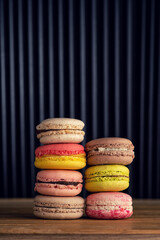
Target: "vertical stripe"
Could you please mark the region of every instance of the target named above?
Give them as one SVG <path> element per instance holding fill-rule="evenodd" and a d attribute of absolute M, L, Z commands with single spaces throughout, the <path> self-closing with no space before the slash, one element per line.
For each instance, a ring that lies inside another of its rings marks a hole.
<path fill-rule="evenodd" d="M 145 100 L 145 49 L 146 43 L 145 39 L 146 31 L 146 20 L 145 22 L 146 14 L 146 1 L 144 0 L 142 2 L 142 14 L 141 35 L 141 71 L 140 90 L 140 157 L 139 162 L 140 160 L 139 167 L 139 197 L 142 198 L 143 198 L 144 176 L 144 168 L 143 170 L 144 162 L 144 118 Z"/>
<path fill-rule="evenodd" d="M 115 136 L 117 136 L 117 138 L 120 134 L 120 25 L 119 27 L 120 21 L 119 5 L 120 1 L 119 0 L 115 0 Z"/>
<path fill-rule="evenodd" d="M 63 2 L 64 1 L 60 0 L 58 2 L 58 27 L 59 45 L 59 78 L 59 117 L 64 117 L 64 64 L 63 59 L 64 55 L 63 38 L 64 38 L 63 35 Z"/>
<path fill-rule="evenodd" d="M 33 19 L 32 0 L 28 0 L 28 60 L 29 86 L 29 130 L 29 136 L 30 140 L 29 144 L 30 148 L 30 163 L 31 181 L 31 186 L 30 190 L 33 197 L 33 188 L 35 179 L 34 160 L 34 146 L 35 148 L 34 139 L 35 130 L 34 108 L 34 70 L 33 65 L 34 67 L 33 60 Z"/>
<path fill-rule="evenodd" d="M 157 113 L 157 161 L 156 176 L 157 176 L 156 181 L 157 179 L 156 184 L 157 182 L 156 191 L 156 197 L 159 198 L 160 198 L 160 145 L 159 147 L 160 143 L 160 14 L 159 16 L 159 34 L 158 36 L 159 42 L 158 61 L 158 96 Z"/>
<path fill-rule="evenodd" d="M 11 0 L 9 0 L 9 40 L 10 38 L 9 45 L 9 49 L 10 59 L 9 57 L 10 65 L 9 73 L 10 75 L 10 109 L 11 115 L 10 119 L 11 123 L 11 157 L 12 177 L 12 187 L 13 197 L 16 197 L 17 195 L 17 177 L 16 179 L 17 173 L 16 154 L 16 142 L 17 144 L 16 137 L 16 113 L 15 90 L 15 66 L 14 47 L 14 28 L 13 5 L 13 1 Z"/>
<path fill-rule="evenodd" d="M 86 124 L 86 53 L 85 55 L 86 51 L 85 32 L 85 20 L 86 22 L 85 15 L 85 0 L 81 0 L 80 3 L 80 79 L 81 97 L 81 118 L 84 122 Z M 86 125 L 85 127 L 85 132 L 87 128 L 87 126 Z"/>
<path fill-rule="evenodd" d="M 104 84 L 104 136 L 107 137 L 109 133 L 109 104 L 108 100 L 109 92 L 109 56 L 109 50 L 108 48 L 109 44 L 108 35 L 109 37 L 108 14 L 108 1 L 106 0 L 104 0 L 103 13 L 103 42 L 104 46 L 103 57 L 103 62 L 104 80 L 103 78 Z"/>
<path fill-rule="evenodd" d="M 80 104 L 81 110 L 80 108 L 81 115 L 81 119 L 85 124 L 84 130 L 86 133 L 87 128 L 86 119 L 86 44 L 85 37 L 86 25 L 85 6 L 85 0 L 81 0 L 80 3 L 80 89 L 81 93 L 80 96 L 81 96 L 80 100 Z M 82 195 L 85 199 L 86 197 L 86 191 L 83 186 L 82 193 Z M 83 169 L 82 170 L 82 174 L 84 175 L 86 167 Z M 86 137 L 85 137 L 83 143 L 82 141 L 83 146 L 86 142 Z"/>
<path fill-rule="evenodd" d="M 92 10 L 91 8 L 92 14 L 92 27 L 91 25 L 92 31 L 92 57 L 91 61 L 92 63 L 92 122 L 93 120 L 92 127 L 92 137 L 93 139 L 97 138 L 97 123 L 98 125 L 97 118 L 97 86 L 98 88 L 97 83 L 97 23 L 96 6 L 96 0 L 92 0 Z"/>
<path fill-rule="evenodd" d="M 69 76 L 70 92 L 69 96 L 70 108 L 70 117 L 73 117 L 74 119 L 75 113 L 75 107 L 74 90 L 74 43 L 73 26 L 74 22 L 73 17 L 73 0 L 69 0 Z"/>
<path fill-rule="evenodd" d="M 49 0 L 48 5 L 48 38 L 49 43 L 48 44 L 49 65 L 49 113 L 50 117 L 54 117 L 54 53 L 53 30 L 54 25 L 53 22 L 53 1 L 51 0 Z"/>
<path fill-rule="evenodd" d="M 39 0 L 38 3 L 38 44 L 39 50 L 38 48 L 39 53 L 39 57 L 38 61 L 39 67 L 39 119 L 41 122 L 44 118 L 44 62 L 43 45 L 43 0 Z"/>
<path fill-rule="evenodd" d="M 2 117 L 1 124 L 2 133 L 1 131 L 2 137 L 2 160 L 3 178 L 3 184 L 2 184 L 4 188 L 4 197 L 8 197 L 8 171 L 7 150 L 7 112 L 6 93 L 6 83 L 5 64 L 5 57 L 6 59 L 5 52 L 5 41 L 4 22 L 4 5 L 3 1 L 0 1 L 0 34 L 1 38 L 0 45 L 0 54 L 1 52 L 0 58 L 1 66 L 0 64 L 1 70 L 0 69 L 1 75 L 1 82 L 1 105 Z"/>
<path fill-rule="evenodd" d="M 20 138 L 21 146 L 20 150 L 21 164 L 22 184 L 22 197 L 26 197 L 26 168 L 25 164 L 26 160 L 25 155 L 25 145 L 26 147 L 25 140 L 25 104 L 24 100 L 25 96 L 24 89 L 25 89 L 24 84 L 24 57 L 23 48 L 24 50 L 23 41 L 23 20 L 22 13 L 23 15 L 22 6 L 22 1 L 20 0 L 18 0 L 18 43 L 19 51 L 18 49 L 19 57 L 19 90 L 20 108 Z"/>
<path fill-rule="evenodd" d="M 151 198 L 152 194 L 152 158 L 153 150 L 152 146 L 153 142 L 153 94 L 154 76 L 154 23 L 155 5 L 155 1 L 151 1 L 151 15 L 150 34 L 150 60 L 149 85 L 149 101 L 148 122 L 148 161 L 148 198 Z"/>
<path fill-rule="evenodd" d="M 132 83 L 133 79 L 132 74 L 133 76 L 132 65 L 132 10 L 133 12 L 132 5 L 132 0 L 128 0 L 127 13 L 128 13 L 127 18 L 127 137 L 130 139 L 132 139 Z M 132 163 L 129 167 L 130 173 L 130 179 L 132 185 Z M 132 195 L 132 189 L 131 186 L 128 190 L 128 193 Z"/>
<path fill-rule="evenodd" d="M 130 0 L 128 1 L 128 5 L 127 14 L 128 12 L 127 21 L 127 57 L 127 134 L 128 138 L 132 139 L 132 84 L 133 76 L 132 78 L 133 73 L 132 68 L 132 10 L 133 12 L 132 5 L 132 1 Z"/>

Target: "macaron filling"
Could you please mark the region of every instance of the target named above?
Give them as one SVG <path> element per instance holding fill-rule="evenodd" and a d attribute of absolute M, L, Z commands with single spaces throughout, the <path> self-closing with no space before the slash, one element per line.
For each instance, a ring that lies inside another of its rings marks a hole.
<path fill-rule="evenodd" d="M 96 151 L 100 151 L 98 152 L 107 151 L 129 151 L 129 149 L 125 148 L 110 148 L 100 147 L 96 149 L 93 150 Z"/>
<path fill-rule="evenodd" d="M 79 208 L 74 209 L 76 208 L 71 209 L 73 208 L 66 209 L 68 208 L 62 208 L 58 207 L 60 208 L 45 207 L 38 207 L 36 206 L 32 209 L 35 211 L 41 212 L 54 213 L 73 213 L 77 212 L 75 213 L 79 212 L 83 213 L 83 209 L 81 208 L 77 209 Z"/>
<path fill-rule="evenodd" d="M 73 129 L 66 129 L 68 130 L 64 129 L 59 129 L 61 130 L 56 129 L 52 130 L 51 129 L 49 130 L 37 130 L 41 132 L 37 133 L 37 137 L 38 139 L 45 136 L 56 135 L 70 134 L 83 135 L 84 137 L 85 133 L 85 132 L 81 130 L 76 129 L 72 130 Z"/>
<path fill-rule="evenodd" d="M 98 182 L 113 181 L 124 181 L 129 182 L 129 177 L 125 176 L 120 176 L 116 175 L 118 176 L 112 175 L 114 176 L 105 176 L 101 177 L 103 176 L 99 177 L 95 177 L 91 178 L 85 180 L 86 183 L 93 182 Z"/>
<path fill-rule="evenodd" d="M 54 131 L 58 132 L 56 131 L 61 131 L 66 130 L 69 131 L 67 130 L 71 131 L 69 130 L 73 131 L 77 131 L 75 132 L 80 131 L 82 130 L 80 129 L 39 129 L 41 130 L 36 130 L 37 135 L 44 132 Z"/>
<path fill-rule="evenodd" d="M 91 151 L 92 150 L 100 148 L 101 150 L 101 148 L 105 149 L 103 148 L 110 150 L 115 149 L 119 150 L 121 149 L 132 150 L 133 152 L 134 148 L 134 147 L 132 143 L 131 144 L 121 143 L 98 143 L 98 142 L 94 144 L 95 145 L 88 144 L 91 142 L 87 143 L 85 147 L 87 152 Z M 98 141 L 98 139 L 96 140 Z"/>
<path fill-rule="evenodd" d="M 114 210 L 118 210 L 125 211 L 123 210 L 133 211 L 133 209 L 132 205 L 128 206 L 130 205 L 87 205 L 87 210 L 108 210 L 106 211 Z"/>
<path fill-rule="evenodd" d="M 41 183 L 46 184 L 44 183 L 49 184 L 54 184 L 67 185 L 67 186 L 70 185 L 77 186 L 77 185 L 82 183 L 80 182 L 75 182 L 71 181 L 73 182 L 65 181 L 51 181 L 53 182 L 48 181 L 48 183 L 46 180 L 46 182 L 38 180 L 37 181 L 36 183 Z"/>
<path fill-rule="evenodd" d="M 128 169 L 124 167 L 124 170 L 117 169 L 113 170 L 115 169 L 109 170 L 109 169 L 105 171 L 106 170 L 103 170 L 99 171 L 101 170 L 91 172 L 87 174 L 86 172 L 88 171 L 85 172 L 85 181 L 86 183 L 91 182 L 96 182 L 113 181 L 125 181 L 129 182 L 129 171 Z M 87 170 L 89 170 L 93 168 L 92 166 L 90 169 Z"/>
<path fill-rule="evenodd" d="M 95 155 L 101 155 L 99 154 L 106 155 L 113 156 L 111 155 L 120 156 L 132 156 L 130 157 L 134 158 L 134 151 L 130 149 L 126 148 L 112 148 L 102 147 L 99 147 L 95 148 L 89 151 L 88 153 L 88 157 Z"/>
<path fill-rule="evenodd" d="M 65 203 L 67 204 L 53 203 L 37 202 L 35 201 L 34 203 L 35 205 L 33 210 L 36 211 L 43 212 L 60 213 L 72 213 L 79 212 L 83 213 L 84 209 L 83 211 L 84 204 L 69 204 Z"/>

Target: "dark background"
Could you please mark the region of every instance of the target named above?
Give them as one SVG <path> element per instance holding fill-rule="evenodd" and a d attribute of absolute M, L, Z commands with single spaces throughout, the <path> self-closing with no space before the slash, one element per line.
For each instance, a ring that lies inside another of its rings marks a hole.
<path fill-rule="evenodd" d="M 0 0 L 0 103 L 0 123 L 1 127 L 0 150 L 0 178 L 1 186 L 0 197 L 29 197 L 34 196 L 33 188 L 35 179 L 34 156 L 34 150 L 39 144 L 36 138 L 35 126 L 45 118 L 54 117 L 71 117 L 81 119 L 86 123 L 85 129 L 86 133 L 85 142 L 99 137 L 116 136 L 130 138 L 135 146 L 136 157 L 130 168 L 131 172 L 130 176 L 131 180 L 130 188 L 126 191 L 136 198 L 160 198 L 160 1 L 121 0 L 91 0 L 61 0 L 57 1 L 51 0 L 21 0 L 17 1 L 11 0 Z"/>

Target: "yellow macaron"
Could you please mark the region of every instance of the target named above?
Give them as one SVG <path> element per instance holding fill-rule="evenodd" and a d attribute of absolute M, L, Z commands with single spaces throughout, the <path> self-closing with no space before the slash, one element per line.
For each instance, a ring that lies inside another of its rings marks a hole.
<path fill-rule="evenodd" d="M 96 192 L 115 191 L 121 191 L 127 189 L 129 186 L 129 170 L 127 167 L 120 165 L 100 165 L 96 166 L 93 166 L 88 168 L 85 172 L 85 188 L 90 192 Z"/>

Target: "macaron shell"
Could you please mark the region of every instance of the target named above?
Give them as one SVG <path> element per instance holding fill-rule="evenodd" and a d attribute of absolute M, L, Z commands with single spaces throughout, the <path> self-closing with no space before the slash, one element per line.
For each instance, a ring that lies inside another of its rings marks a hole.
<path fill-rule="evenodd" d="M 112 138 L 101 138 L 92 140 L 85 145 L 86 151 L 89 151 L 93 149 L 98 146 L 102 147 L 100 146 L 104 145 L 103 146 L 114 148 L 113 147 L 117 148 L 126 147 L 129 149 L 133 150 L 134 148 L 134 147 L 132 143 L 129 139 L 114 137 L 110 137 Z"/>
<path fill-rule="evenodd" d="M 80 154 L 78 155 L 63 156 L 51 155 L 47 156 L 47 155 L 37 158 L 36 156 L 35 161 L 35 167 L 39 168 L 40 169 L 63 169 L 76 170 L 84 168 L 86 165 L 86 159 L 85 154 Z"/>
<path fill-rule="evenodd" d="M 42 170 L 44 171 L 39 171 L 37 174 L 37 175 L 36 179 L 42 182 L 55 182 L 60 181 L 64 180 L 62 181 L 74 182 L 78 182 L 82 183 L 83 181 L 83 176 L 80 172 L 76 171 L 66 170 Z"/>
<path fill-rule="evenodd" d="M 34 207 L 34 209 L 33 213 L 36 217 L 40 218 L 49 219 L 69 219 L 67 220 L 74 219 L 78 219 L 82 217 L 83 215 L 83 211 L 82 209 L 76 210 L 67 210 L 67 209 L 63 211 L 59 212 L 54 212 L 54 209 L 50 210 L 49 211 L 51 212 L 48 212 L 48 209 L 39 207 Z"/>
<path fill-rule="evenodd" d="M 83 129 L 84 125 L 84 124 L 81 120 L 69 118 L 49 118 L 44 120 L 38 125 L 36 127 L 37 130 L 40 130 L 45 129 L 43 130 L 52 129 Z"/>
<path fill-rule="evenodd" d="M 95 155 L 97 156 L 93 156 L 87 157 L 87 161 L 88 165 L 102 165 L 106 164 L 119 165 L 128 165 L 132 163 L 133 159 L 133 157 L 129 156 L 115 156 L 99 155 Z"/>
<path fill-rule="evenodd" d="M 129 169 L 127 167 L 120 165 L 96 165 L 98 166 L 93 166 L 86 169 L 85 174 L 85 178 L 87 178 L 85 179 L 94 177 L 107 176 L 105 175 L 110 176 L 115 175 L 122 176 L 120 175 L 125 176 L 123 175 L 128 176 L 129 176 Z"/>
<path fill-rule="evenodd" d="M 66 143 L 68 144 L 51 144 L 40 146 L 37 148 L 36 147 L 35 153 L 36 157 L 40 157 L 44 155 L 70 155 L 83 154 L 81 153 L 85 154 L 84 147 L 82 145 L 78 144 L 72 144 Z"/>
<path fill-rule="evenodd" d="M 65 134 L 49 135 L 49 136 L 47 135 L 40 138 L 40 142 L 43 144 L 59 143 L 79 143 L 83 141 L 84 139 L 84 132 L 82 132 L 82 134 Z"/>
<path fill-rule="evenodd" d="M 98 207 L 96 210 L 96 207 L 88 207 L 86 210 L 86 215 L 91 218 L 102 219 L 122 219 L 131 217 L 133 213 L 133 209 L 132 206 L 114 206 L 108 207 L 102 207 L 98 209 Z"/>
<path fill-rule="evenodd" d="M 60 208 L 79 208 L 77 209 L 85 207 L 84 206 L 84 202 L 85 202 L 83 198 L 79 196 L 73 197 L 54 197 L 39 195 L 37 195 L 34 199 L 34 204 L 37 206 L 47 207 Z"/>
<path fill-rule="evenodd" d="M 132 206 L 132 197 L 129 195 L 125 193 L 119 192 L 102 192 L 98 193 L 91 194 L 87 197 L 86 201 L 86 205 L 94 206 L 98 205 L 99 206 L 114 206 L 121 205 L 128 206 Z"/>
<path fill-rule="evenodd" d="M 44 183 L 36 183 L 35 186 L 35 191 L 43 195 L 52 196 L 62 196 L 64 197 L 75 196 L 81 193 L 82 189 L 82 184 L 78 184 L 77 186 L 69 185 L 65 186 L 67 185 L 54 184 Z"/>

